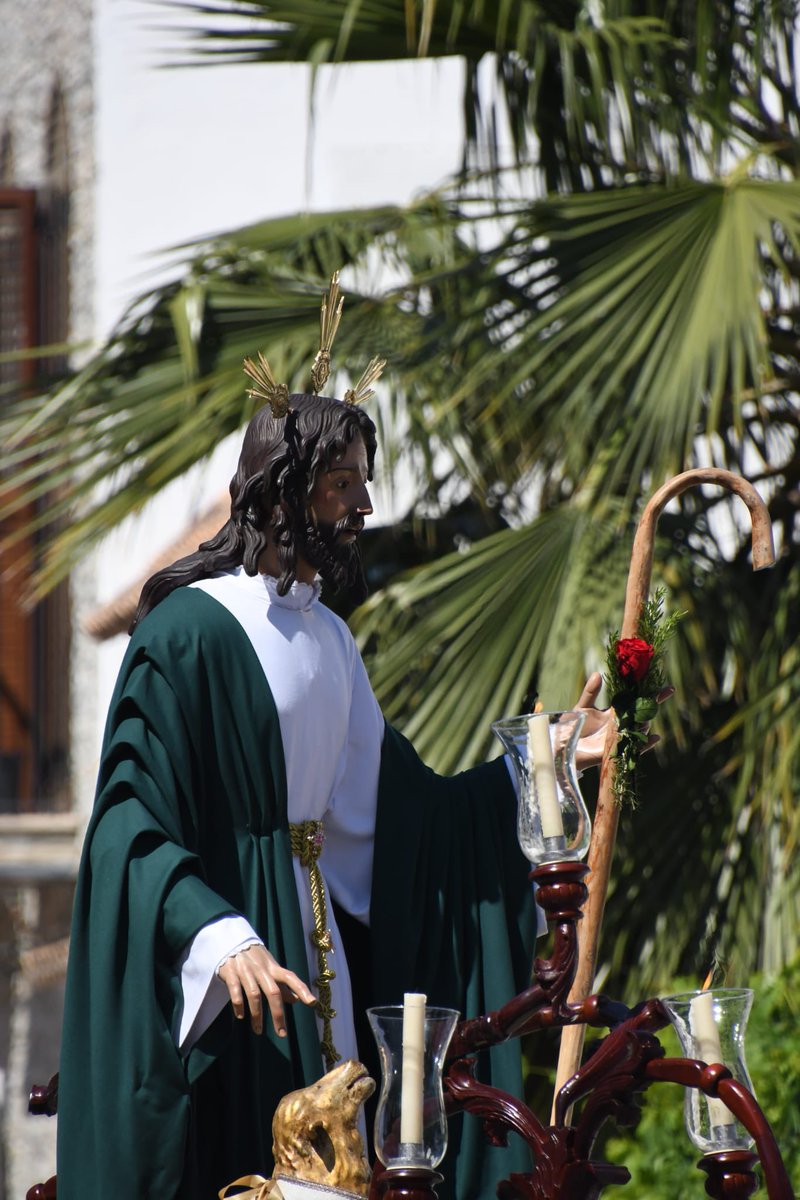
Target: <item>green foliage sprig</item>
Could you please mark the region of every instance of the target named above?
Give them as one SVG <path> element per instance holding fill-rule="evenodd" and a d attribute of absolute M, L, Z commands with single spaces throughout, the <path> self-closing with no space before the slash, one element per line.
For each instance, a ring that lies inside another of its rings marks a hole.
<path fill-rule="evenodd" d="M 614 794 L 618 804 L 636 806 L 636 774 L 639 758 L 647 743 L 648 737 L 646 726 L 658 713 L 658 694 L 665 688 L 664 649 L 683 613 L 664 616 L 665 589 L 660 588 L 643 603 L 638 624 L 640 637 L 620 639 L 618 630 L 612 633 L 608 642 L 604 681 L 617 716 L 618 738 L 614 758 Z"/>

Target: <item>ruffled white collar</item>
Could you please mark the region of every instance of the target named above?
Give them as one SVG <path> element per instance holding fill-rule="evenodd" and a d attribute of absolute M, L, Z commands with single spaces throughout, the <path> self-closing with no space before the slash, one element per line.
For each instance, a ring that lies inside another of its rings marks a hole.
<path fill-rule="evenodd" d="M 293 581 L 287 593 L 283 596 L 279 595 L 277 590 L 278 580 L 274 577 L 267 575 L 260 576 L 265 587 L 271 604 L 287 609 L 301 611 L 307 611 L 318 601 L 321 591 L 321 584 L 317 579 L 312 583 Z"/>
<path fill-rule="evenodd" d="M 234 572 L 240 583 L 259 591 L 268 601 L 270 605 L 294 611 L 308 611 L 319 599 L 321 588 L 319 580 L 309 583 L 293 581 L 287 593 L 282 596 L 277 592 L 278 579 L 270 575 L 261 574 L 251 577 L 246 574 L 243 567 L 239 566 Z"/>

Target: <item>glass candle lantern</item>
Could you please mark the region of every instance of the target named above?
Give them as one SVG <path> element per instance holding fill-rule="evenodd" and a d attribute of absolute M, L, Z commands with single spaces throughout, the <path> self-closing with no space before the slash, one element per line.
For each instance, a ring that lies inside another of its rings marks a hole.
<path fill-rule="evenodd" d="M 582 859 L 587 852 L 591 830 L 589 815 L 580 792 L 575 761 L 578 740 L 585 719 L 584 714 L 574 711 L 538 713 L 505 718 L 492 724 L 492 729 L 503 744 L 513 766 L 518 793 L 518 836 L 521 849 L 532 864 Z"/>
<path fill-rule="evenodd" d="M 734 1077 L 752 1092 L 752 1085 L 747 1070 L 744 1052 L 744 1035 L 753 997 L 751 989 L 715 989 L 671 996 L 661 1000 L 679 1037 L 684 1056 L 708 1063 L 721 1062 L 729 1069 Z M 754 1140 L 720 1099 L 706 1096 L 698 1088 L 687 1088 L 685 1092 L 684 1116 L 687 1132 L 694 1145 L 704 1154 L 730 1150 L 749 1150 Z"/>
<path fill-rule="evenodd" d="M 402 1005 L 371 1008 L 367 1013 L 380 1055 L 382 1080 L 375 1122 L 375 1152 L 386 1168 L 427 1166 L 433 1168 L 441 1162 L 447 1148 L 447 1126 L 442 1085 L 444 1057 L 459 1016 L 455 1009 L 425 1006 L 419 1094 L 409 1096 L 407 1086 L 404 1094 L 403 1030 L 404 1010 Z M 402 1133 L 414 1139 L 402 1141 Z"/>

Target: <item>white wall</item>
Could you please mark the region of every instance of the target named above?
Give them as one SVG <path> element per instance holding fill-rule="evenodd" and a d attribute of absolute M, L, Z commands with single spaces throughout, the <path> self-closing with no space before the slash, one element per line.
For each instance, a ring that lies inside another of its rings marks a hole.
<path fill-rule="evenodd" d="M 167 35 L 153 31 L 155 7 L 132 0 L 98 0 L 97 20 L 98 310 L 100 332 L 106 332 L 135 290 L 153 279 L 157 252 L 188 240 L 260 219 L 301 210 L 403 202 L 423 188 L 437 184 L 459 165 L 461 131 L 460 88 L 462 69 L 458 61 L 360 65 L 322 69 L 317 79 L 313 137 L 309 131 L 310 69 L 303 65 L 251 65 L 165 70 L 156 67 L 166 59 Z"/>

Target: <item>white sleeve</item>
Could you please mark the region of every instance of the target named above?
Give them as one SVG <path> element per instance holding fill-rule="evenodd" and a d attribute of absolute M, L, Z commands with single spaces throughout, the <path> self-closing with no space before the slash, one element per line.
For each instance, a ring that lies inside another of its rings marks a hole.
<path fill-rule="evenodd" d="M 180 1052 L 186 1055 L 230 999 L 227 987 L 215 972 L 228 957 L 250 945 L 263 943 L 244 917 L 227 915 L 205 925 L 185 947 L 175 965 L 175 970 L 180 973 L 183 1005 L 179 1029 L 174 1037 Z"/>
<path fill-rule="evenodd" d="M 330 807 L 325 816 L 325 841 L 320 862 L 331 896 L 349 913 L 364 924 L 368 924 L 371 889 L 378 782 L 385 720 L 369 683 L 358 649 L 353 645 L 351 705 L 347 746 L 335 786 Z"/>

